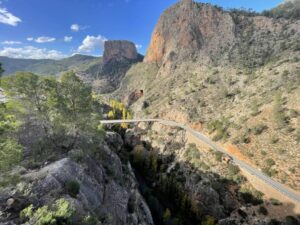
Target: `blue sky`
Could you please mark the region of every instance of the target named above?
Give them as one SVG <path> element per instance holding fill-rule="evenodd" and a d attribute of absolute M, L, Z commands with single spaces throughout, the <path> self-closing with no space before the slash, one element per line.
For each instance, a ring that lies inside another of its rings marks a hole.
<path fill-rule="evenodd" d="M 129 40 L 135 43 L 142 54 L 146 52 L 151 36 L 153 30 L 161 13 L 168 7 L 177 2 L 177 0 L 0 0 L 0 55 L 23 58 L 59 58 L 69 56 L 75 53 L 79 53 L 91 55 L 101 55 L 104 41 L 108 39 Z M 283 0 L 204 0 L 201 2 L 207 2 L 219 5 L 225 8 L 251 8 L 257 11 L 271 8 L 281 3 Z"/>

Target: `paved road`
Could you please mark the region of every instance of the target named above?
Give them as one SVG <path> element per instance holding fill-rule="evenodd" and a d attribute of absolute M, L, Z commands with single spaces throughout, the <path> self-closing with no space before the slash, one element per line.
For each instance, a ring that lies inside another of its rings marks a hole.
<path fill-rule="evenodd" d="M 173 121 L 164 120 L 158 119 L 135 119 L 131 120 L 105 120 L 99 121 L 103 124 L 108 124 L 127 123 L 150 122 L 158 122 L 162 124 L 170 126 L 179 127 L 187 131 L 200 140 L 208 145 L 213 149 L 217 151 L 219 151 L 231 157 L 234 163 L 251 174 L 255 176 L 261 180 L 268 185 L 272 187 L 290 199 L 300 204 L 300 196 L 296 193 L 290 190 L 281 184 L 273 180 L 269 177 L 264 174 L 260 171 L 256 169 L 227 152 L 222 148 L 217 145 L 207 137 L 201 133 L 194 130 L 182 124 L 177 123 Z"/>

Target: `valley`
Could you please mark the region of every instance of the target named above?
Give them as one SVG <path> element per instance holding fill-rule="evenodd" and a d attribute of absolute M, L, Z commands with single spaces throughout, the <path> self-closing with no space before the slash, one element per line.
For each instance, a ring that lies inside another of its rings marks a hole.
<path fill-rule="evenodd" d="M 300 225 L 300 0 L 284 1 L 274 8 L 258 12 L 253 10 L 224 8 L 216 5 L 190 0 L 180 0 L 163 11 L 153 30 L 149 45 L 144 55 L 138 53 L 145 47 L 131 40 L 111 40 L 100 35 L 96 36 L 88 35 L 76 49 L 72 44 L 78 44 L 78 37 L 95 28 L 72 23 L 69 36 L 62 38 L 41 37 L 26 39 L 33 45 L 70 45 L 70 57 L 58 57 L 64 53 L 49 49 L 57 58 L 34 59 L 30 58 L 6 57 L 10 50 L 16 52 L 23 48 L 3 47 L 0 53 L 0 224 L 9 225 L 218 225 Z M 24 46 L 22 42 L 4 41 L 1 45 L 17 45 Z M 101 50 L 101 56 L 91 56 L 80 53 L 94 53 L 94 49 Z M 124 30 L 119 28 L 112 37 L 119 37 Z M 112 3 L 107 10 L 117 9 Z M 46 47 L 38 53 L 48 53 Z M 0 1 L 0 26 L 2 9 Z M 126 6 L 137 3 L 128 1 Z M 117 18 L 121 15 L 112 13 Z"/>

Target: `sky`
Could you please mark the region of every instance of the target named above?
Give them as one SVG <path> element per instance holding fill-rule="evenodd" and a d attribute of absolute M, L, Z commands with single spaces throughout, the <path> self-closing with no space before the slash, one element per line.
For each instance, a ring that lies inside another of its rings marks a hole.
<path fill-rule="evenodd" d="M 100 56 L 103 52 L 103 45 L 106 40 L 129 40 L 135 43 L 139 52 L 145 54 L 150 41 L 152 32 L 162 12 L 167 8 L 177 2 L 177 0 L 0 0 L 0 56 L 6 56 L 16 58 L 33 58 L 37 59 L 46 58 L 58 59 L 70 56 L 78 53 L 82 54 Z M 203 0 L 200 2 L 206 2 L 221 6 L 226 9 L 231 8 L 250 8 L 258 12 L 275 7 L 284 0 Z"/>

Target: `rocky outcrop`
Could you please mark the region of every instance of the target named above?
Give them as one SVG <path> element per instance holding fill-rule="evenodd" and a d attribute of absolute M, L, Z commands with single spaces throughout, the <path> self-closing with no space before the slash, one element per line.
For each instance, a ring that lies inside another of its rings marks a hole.
<path fill-rule="evenodd" d="M 85 70 L 79 73 L 79 76 L 86 80 L 86 81 L 91 82 L 94 87 L 95 91 L 102 93 L 108 93 L 113 91 L 117 89 L 125 75 L 132 65 L 143 60 L 143 56 L 138 53 L 134 43 L 127 41 L 119 41 L 116 40 L 112 41 L 105 41 L 104 53 L 102 61 L 97 64 L 94 64 Z"/>
<path fill-rule="evenodd" d="M 106 41 L 104 45 L 103 63 L 105 64 L 112 60 L 115 61 L 121 61 L 125 59 L 130 60 L 136 60 L 138 59 L 138 55 L 136 47 L 135 46 L 133 42 L 127 41 L 112 40 L 110 41 Z"/>
<path fill-rule="evenodd" d="M 74 150 L 69 153 L 69 157 L 63 158 L 40 169 L 26 172 L 22 177 L 24 181 L 9 190 L 3 191 L 0 195 L 0 224 L 10 221 L 19 225 L 20 220 L 18 218 L 19 212 L 30 204 L 37 208 L 49 204 L 62 197 L 72 204 L 76 210 L 76 214 L 72 224 L 82 224 L 81 219 L 87 215 L 91 215 L 97 218 L 102 224 L 117 225 L 149 225 L 153 224 L 151 213 L 139 192 L 137 188 L 137 183 L 131 168 L 130 164 L 123 164 L 118 156 L 115 152 L 120 151 L 123 142 L 117 133 L 108 133 L 106 140 L 110 141 L 101 147 L 102 150 L 98 157 L 86 157 L 83 153 L 78 150 Z M 79 192 L 76 197 L 70 195 L 66 187 L 67 183 L 71 181 L 78 183 L 80 187 Z"/>
<path fill-rule="evenodd" d="M 210 50 L 216 52 L 221 46 L 225 46 L 233 42 L 235 36 L 234 31 L 235 25 L 230 15 L 208 4 L 204 4 L 196 3 L 190 0 L 183 0 L 165 11 L 161 17 L 153 33 L 151 43 L 144 61 L 147 62 L 162 64 L 170 62 L 170 61 L 188 59 L 199 54 L 202 56 L 209 55 Z"/>
<path fill-rule="evenodd" d="M 136 90 L 132 92 L 128 97 L 124 99 L 124 103 L 125 102 L 127 106 L 131 106 L 134 103 L 144 95 L 144 91 L 142 90 Z"/>
<path fill-rule="evenodd" d="M 228 65 L 229 63 L 233 65 L 241 65 L 252 68 L 264 65 L 269 60 L 275 56 L 282 56 L 282 51 L 287 49 L 282 49 L 282 37 L 284 36 L 297 45 L 297 40 L 299 37 L 300 23 L 296 22 L 291 23 L 284 20 L 277 20 L 252 13 L 237 10 L 227 11 L 215 6 L 208 4 L 199 3 L 189 0 L 183 0 L 165 11 L 160 18 L 154 31 L 152 37 L 144 62 L 157 64 L 165 71 L 169 74 L 185 62 L 198 62 L 202 65 Z"/>

